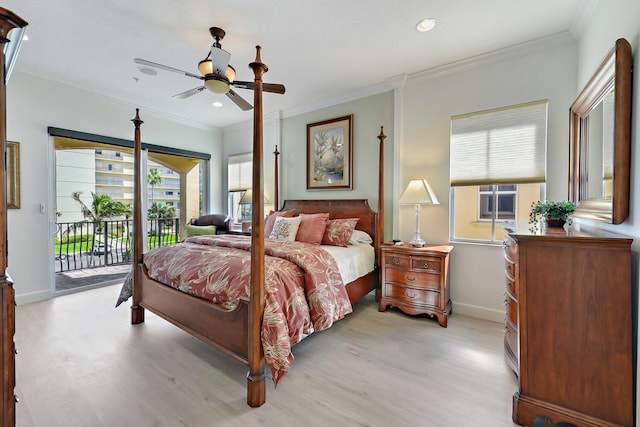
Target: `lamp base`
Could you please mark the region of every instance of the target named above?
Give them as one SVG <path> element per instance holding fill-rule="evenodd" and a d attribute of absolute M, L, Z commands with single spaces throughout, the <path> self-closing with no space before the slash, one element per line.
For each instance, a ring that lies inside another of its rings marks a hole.
<path fill-rule="evenodd" d="M 416 232 L 413 237 L 411 241 L 407 242 L 409 243 L 409 245 L 416 247 L 424 247 L 425 245 L 425 241 L 421 238 L 420 234 Z"/>

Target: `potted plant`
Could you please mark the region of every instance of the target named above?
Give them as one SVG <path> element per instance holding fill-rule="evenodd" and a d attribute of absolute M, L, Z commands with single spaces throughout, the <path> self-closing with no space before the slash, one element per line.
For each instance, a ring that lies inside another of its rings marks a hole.
<path fill-rule="evenodd" d="M 565 223 L 571 224 L 572 220 L 571 216 L 574 212 L 576 208 L 575 202 L 569 201 L 546 201 L 544 202 L 538 201 L 533 203 L 532 202 L 529 218 L 529 224 L 535 229 L 540 219 L 544 219 L 549 227 L 563 227 Z"/>

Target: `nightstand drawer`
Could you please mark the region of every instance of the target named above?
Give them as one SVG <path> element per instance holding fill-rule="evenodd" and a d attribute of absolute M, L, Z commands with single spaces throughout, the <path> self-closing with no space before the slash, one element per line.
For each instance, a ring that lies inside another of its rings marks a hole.
<path fill-rule="evenodd" d="M 440 258 L 426 257 L 411 257 L 411 269 L 432 271 L 438 273 L 441 271 L 441 263 Z"/>
<path fill-rule="evenodd" d="M 408 285 L 418 287 L 440 290 L 440 284 L 441 278 L 440 274 L 436 274 L 403 270 L 400 270 L 391 268 L 387 268 L 385 272 L 385 281 Z"/>
<path fill-rule="evenodd" d="M 406 256 L 402 256 L 393 254 L 389 254 L 385 256 L 385 266 L 391 266 L 399 268 L 406 269 L 410 268 L 410 257 Z"/>
<path fill-rule="evenodd" d="M 384 294 L 387 297 L 398 300 L 411 302 L 411 304 L 426 305 L 437 307 L 440 305 L 440 292 L 423 289 L 416 289 L 388 283 L 386 283 Z"/>

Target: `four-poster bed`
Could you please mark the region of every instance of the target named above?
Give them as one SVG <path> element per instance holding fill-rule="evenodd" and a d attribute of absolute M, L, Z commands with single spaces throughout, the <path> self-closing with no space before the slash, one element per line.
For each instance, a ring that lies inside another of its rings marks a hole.
<path fill-rule="evenodd" d="M 265 241 L 265 217 L 262 196 L 264 191 L 262 166 L 263 162 L 262 117 L 262 75 L 268 68 L 261 62 L 259 45 L 255 61 L 250 64 L 255 76 L 253 150 L 253 210 L 251 243 L 249 247 L 247 236 L 223 236 L 188 239 L 185 245 L 200 241 L 210 245 L 245 246 L 245 250 L 250 250 L 250 286 L 247 282 L 248 292 L 230 309 L 222 304 L 194 296 L 153 279 L 145 263 L 151 255 L 143 260 L 142 245 L 140 146 L 140 126 L 142 122 L 137 111 L 133 121 L 135 126 L 134 203 L 134 266 L 132 278 L 132 324 L 143 323 L 145 308 L 250 367 L 247 380 L 247 405 L 254 407 L 260 406 L 266 401 L 265 374 L 265 354 L 263 350 L 265 307 L 265 296 L 270 299 L 272 290 L 265 291 L 265 265 L 271 265 L 274 261 L 270 258 L 265 260 L 265 252 L 271 254 L 280 250 L 277 246 L 283 242 Z M 371 236 L 374 258 L 371 271 L 345 285 L 349 302 L 354 303 L 378 287 L 379 274 L 377 266 L 382 235 L 383 203 L 382 178 L 380 178 L 378 212 L 371 210 L 367 200 L 285 200 L 281 211 L 295 211 L 300 214 L 328 214 L 329 220 L 346 221 L 358 218 L 354 228 Z M 380 172 L 382 169 L 384 133 L 381 127 L 380 136 Z M 209 263 L 220 263 L 219 255 Z M 293 247 L 302 243 L 290 242 Z M 277 148 L 275 158 L 277 169 Z M 238 244 L 233 239 L 240 239 Z M 305 277 L 310 275 L 305 271 Z"/>

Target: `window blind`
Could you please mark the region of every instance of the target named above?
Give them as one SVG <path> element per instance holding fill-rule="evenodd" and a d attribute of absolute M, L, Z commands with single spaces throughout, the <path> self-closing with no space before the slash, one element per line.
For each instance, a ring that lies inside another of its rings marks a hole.
<path fill-rule="evenodd" d="M 546 179 L 547 100 L 534 102 L 462 115 L 453 116 L 451 120 L 450 161 L 450 176 L 451 186 L 482 185 L 509 183 L 543 183 Z"/>
<path fill-rule="evenodd" d="M 241 154 L 228 156 L 228 191 L 230 192 L 247 190 L 252 187 L 252 161 L 253 157 L 252 153 L 245 153 Z"/>

